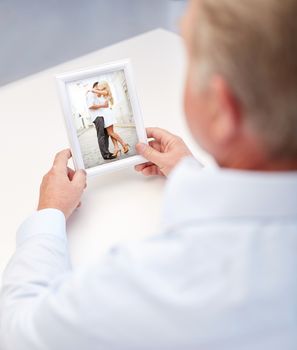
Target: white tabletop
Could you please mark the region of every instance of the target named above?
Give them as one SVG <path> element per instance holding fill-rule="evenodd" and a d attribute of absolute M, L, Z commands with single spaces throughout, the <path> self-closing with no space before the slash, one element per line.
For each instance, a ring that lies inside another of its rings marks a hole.
<path fill-rule="evenodd" d="M 0 175 L 1 187 L 0 213 L 1 217 L 0 250 L 0 273 L 15 249 L 15 233 L 18 226 L 36 207 L 40 182 L 43 175 L 49 168 L 56 152 L 69 146 L 58 97 L 54 76 L 58 73 L 126 58 L 131 58 L 135 74 L 136 84 L 146 126 L 157 126 L 165 128 L 183 137 L 197 157 L 205 163 L 211 162 L 208 156 L 195 146 L 184 122 L 182 105 L 185 62 L 184 48 L 180 37 L 164 30 L 158 29 L 95 52 L 39 73 L 1 88 L 0 92 L 1 126 L 0 149 L 1 171 Z M 71 254 L 75 265 L 92 261 L 114 244 L 127 240 L 138 239 L 157 232 L 165 180 L 161 178 L 146 178 L 131 169 L 91 179 L 83 198 L 83 205 L 71 218 L 68 223 L 68 230 Z M 18 64 L 20 57 L 10 64 Z"/>

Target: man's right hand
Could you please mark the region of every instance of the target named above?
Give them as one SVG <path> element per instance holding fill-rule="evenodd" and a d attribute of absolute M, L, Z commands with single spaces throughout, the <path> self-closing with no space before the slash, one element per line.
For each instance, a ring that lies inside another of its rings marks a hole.
<path fill-rule="evenodd" d="M 80 204 L 80 200 L 84 190 L 86 187 L 86 174 L 85 170 L 79 170 L 75 172 L 71 169 L 67 167 L 68 160 L 72 157 L 69 148 L 58 153 L 55 158 L 52 168 L 43 178 L 40 190 L 40 195 L 39 199 L 38 210 L 50 208 L 61 210 L 67 220 L 72 213 Z"/>
<path fill-rule="evenodd" d="M 156 175 L 168 176 L 173 169 L 182 158 L 192 155 L 190 151 L 182 139 L 178 136 L 172 134 L 164 129 L 156 128 L 146 128 L 148 138 L 153 138 L 154 140 L 149 142 L 149 145 L 140 143 L 136 145 L 136 149 L 139 154 L 148 160 L 147 163 L 136 165 L 135 169 L 147 176 Z"/>

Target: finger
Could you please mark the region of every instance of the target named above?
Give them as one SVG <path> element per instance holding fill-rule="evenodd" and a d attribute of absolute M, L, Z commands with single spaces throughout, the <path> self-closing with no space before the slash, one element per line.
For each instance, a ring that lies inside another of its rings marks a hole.
<path fill-rule="evenodd" d="M 70 149 L 65 149 L 56 154 L 53 165 L 53 169 L 54 168 L 58 170 L 63 171 L 66 173 L 67 173 L 67 165 L 68 161 L 71 157 L 71 153 Z"/>
<path fill-rule="evenodd" d="M 162 161 L 162 159 L 164 155 L 147 144 L 139 143 L 136 145 L 136 149 L 138 153 L 149 161 L 159 166 Z"/>
<path fill-rule="evenodd" d="M 86 188 L 86 171 L 82 169 L 76 171 L 73 177 L 72 183 L 76 186 L 82 190 L 85 188 Z"/>
<path fill-rule="evenodd" d="M 72 181 L 75 174 L 75 171 L 72 169 L 68 167 L 67 169 L 68 171 L 68 177 L 70 181 Z M 85 189 L 87 186 L 87 184 L 85 184 Z"/>
<path fill-rule="evenodd" d="M 141 171 L 146 167 L 154 164 L 150 162 L 146 162 L 146 163 L 139 164 L 135 166 L 135 170 L 137 171 Z"/>
<path fill-rule="evenodd" d="M 137 172 L 139 172 L 143 170 L 146 166 L 145 164 L 148 164 L 146 163 L 142 164 L 139 164 L 134 167 Z"/>
<path fill-rule="evenodd" d="M 161 146 L 160 142 L 153 140 L 155 141 L 151 141 L 150 140 L 149 145 L 155 149 L 160 152 L 161 150 Z"/>
<path fill-rule="evenodd" d="M 72 181 L 73 177 L 75 173 L 76 172 L 72 169 L 68 167 L 67 168 L 67 174 L 70 181 Z"/>
<path fill-rule="evenodd" d="M 163 175 L 160 171 L 158 167 L 154 165 L 146 167 L 142 170 L 142 174 L 146 176 L 152 176 Z"/>
<path fill-rule="evenodd" d="M 165 142 L 175 136 L 175 135 L 164 129 L 160 128 L 152 127 L 148 127 L 150 128 L 146 128 L 147 136 L 149 138 L 153 138 L 158 141 L 165 141 Z"/>
<path fill-rule="evenodd" d="M 138 172 L 141 172 L 144 168 L 153 164 L 152 162 L 144 162 L 146 163 L 139 164 L 135 166 L 135 170 Z M 159 143 L 160 142 L 155 141 L 151 141 L 150 140 L 149 145 L 158 151 L 162 150 L 161 149 L 161 147 Z"/>

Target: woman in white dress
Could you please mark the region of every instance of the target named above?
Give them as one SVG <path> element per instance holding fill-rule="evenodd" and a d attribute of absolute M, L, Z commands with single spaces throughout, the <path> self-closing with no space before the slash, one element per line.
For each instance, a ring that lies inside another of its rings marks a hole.
<path fill-rule="evenodd" d="M 98 95 L 100 103 L 104 104 L 107 100 L 109 106 L 108 108 L 104 108 L 101 112 L 104 119 L 104 126 L 106 129 L 109 136 L 110 136 L 114 146 L 114 151 L 113 156 L 118 157 L 118 154 L 122 152 L 119 148 L 119 142 L 123 149 L 123 153 L 129 153 L 129 145 L 123 141 L 119 134 L 114 131 L 114 125 L 116 122 L 113 109 L 114 101 L 109 84 L 106 82 L 100 82 L 92 91 Z"/>

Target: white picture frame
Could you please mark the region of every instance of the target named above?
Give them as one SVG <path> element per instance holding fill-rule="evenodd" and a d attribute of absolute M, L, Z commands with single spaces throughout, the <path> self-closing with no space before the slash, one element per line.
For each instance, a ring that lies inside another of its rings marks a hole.
<path fill-rule="evenodd" d="M 75 114 L 73 108 L 74 100 L 70 95 L 71 89 L 76 83 L 77 87 L 87 81 L 94 80 L 100 80 L 100 77 L 110 77 L 117 75 L 123 74 L 122 80 L 126 86 L 123 88 L 127 97 L 126 105 L 130 107 L 130 119 L 133 118 L 134 126 L 131 121 L 131 127 L 136 129 L 128 130 L 133 137 L 132 132 L 133 131 L 138 142 L 147 144 L 148 142 L 140 106 L 133 77 L 133 73 L 131 63 L 129 59 L 125 59 L 120 61 L 109 63 L 95 67 L 86 68 L 79 70 L 56 75 L 56 79 L 66 127 L 75 170 L 85 169 L 88 176 L 98 175 L 118 170 L 145 162 L 145 158 L 135 154 L 135 148 L 131 155 L 127 154 L 127 156 L 123 158 L 108 160 L 101 159 L 99 145 L 98 141 L 99 161 L 102 163 L 92 166 L 88 166 L 92 163 L 86 165 L 87 161 L 82 151 L 82 142 L 80 138 L 79 131 L 75 118 Z M 82 116 L 81 120 L 84 125 L 80 128 L 92 128 L 92 123 L 86 126 Z M 93 153 L 94 155 L 94 139 L 92 139 Z M 95 130 L 97 129 L 93 126 L 92 136 Z M 83 96 L 79 96 L 80 101 Z"/>

